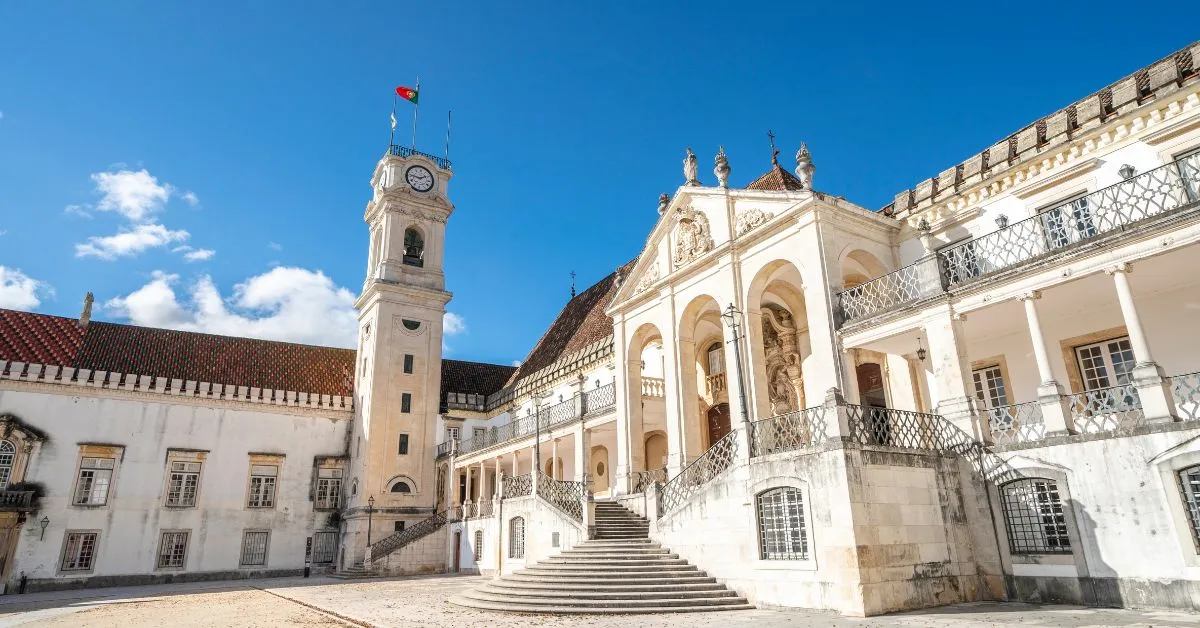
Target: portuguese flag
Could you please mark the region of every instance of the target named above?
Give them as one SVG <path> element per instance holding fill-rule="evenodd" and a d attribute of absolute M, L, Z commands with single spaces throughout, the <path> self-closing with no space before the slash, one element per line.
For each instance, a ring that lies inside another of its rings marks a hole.
<path fill-rule="evenodd" d="M 418 90 L 402 86 L 397 86 L 396 91 L 398 96 L 414 104 L 418 104 Z"/>

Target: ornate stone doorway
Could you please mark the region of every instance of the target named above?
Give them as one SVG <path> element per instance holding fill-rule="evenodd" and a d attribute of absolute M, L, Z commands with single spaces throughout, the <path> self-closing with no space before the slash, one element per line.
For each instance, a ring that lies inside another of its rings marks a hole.
<path fill-rule="evenodd" d="M 708 437 L 708 441 L 707 446 L 710 447 L 715 443 L 725 436 L 731 431 L 730 414 L 729 403 L 720 403 L 710 408 L 707 413 Z"/>

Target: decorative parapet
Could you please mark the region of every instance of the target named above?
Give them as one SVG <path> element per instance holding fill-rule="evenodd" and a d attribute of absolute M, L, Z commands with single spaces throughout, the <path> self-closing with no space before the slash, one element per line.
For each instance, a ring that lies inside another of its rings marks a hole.
<path fill-rule="evenodd" d="M 1035 165 L 1047 158 L 1046 153 L 1055 148 L 1067 149 L 1065 145 L 1116 117 L 1127 113 L 1138 107 L 1181 90 L 1185 84 L 1200 78 L 1200 42 L 1197 42 L 1128 76 L 1050 115 L 1038 120 L 961 163 L 917 184 L 914 188 L 899 192 L 892 203 L 880 210 L 887 215 L 918 212 L 951 199 L 968 188 L 1024 166 Z"/>
<path fill-rule="evenodd" d="M 271 389 L 133 374 L 128 374 L 51 365 L 32 364 L 0 360 L 0 381 L 4 380 L 145 393 L 205 400 L 219 400 L 264 405 L 319 409 L 347 412 L 353 411 L 353 397 Z"/>
<path fill-rule="evenodd" d="M 614 336 L 610 335 L 605 338 L 594 342 L 571 354 L 560 358 L 551 364 L 521 379 L 489 396 L 486 405 L 488 412 L 533 392 L 547 387 L 611 358 L 613 351 Z"/>

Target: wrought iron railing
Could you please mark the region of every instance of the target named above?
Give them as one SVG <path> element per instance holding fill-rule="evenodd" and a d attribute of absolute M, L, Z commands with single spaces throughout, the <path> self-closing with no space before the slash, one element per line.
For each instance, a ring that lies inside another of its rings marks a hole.
<path fill-rule="evenodd" d="M 1194 372 L 1170 377 L 1171 388 L 1175 403 L 1177 413 L 1182 420 L 1200 420 L 1200 372 Z"/>
<path fill-rule="evenodd" d="M 939 294 L 943 291 L 938 264 L 935 256 L 927 256 L 913 263 L 869 281 L 847 289 L 838 293 L 839 318 L 846 322 L 866 318 L 889 310 L 900 305 Z"/>
<path fill-rule="evenodd" d="M 531 495 L 533 488 L 532 475 L 528 473 L 525 474 L 512 476 L 504 476 L 502 481 L 503 483 L 503 493 L 504 499 Z"/>
<path fill-rule="evenodd" d="M 451 161 L 444 157 L 439 157 L 422 152 L 413 150 L 411 147 L 392 144 L 389 151 L 392 156 L 407 157 L 414 155 L 419 155 L 427 158 L 433 161 L 439 168 L 446 169 L 451 169 Z"/>
<path fill-rule="evenodd" d="M 1015 267 L 1040 257 L 1055 254 L 1074 244 L 1124 229 L 1140 221 L 1200 203 L 1200 155 L 1192 155 L 1130 178 L 979 237 L 954 245 L 866 283 L 844 290 L 837 295 L 841 322 L 846 323 L 870 317 L 923 298 L 936 295 L 994 273 Z"/>
<path fill-rule="evenodd" d="M 371 545 L 370 549 L 371 561 L 376 561 L 411 543 L 436 531 L 447 523 L 459 520 L 457 508 L 452 508 L 434 515 L 387 537 Z"/>
<path fill-rule="evenodd" d="M 484 497 L 475 503 L 475 517 L 481 518 L 492 517 L 494 510 L 494 503 L 492 499 Z"/>
<path fill-rule="evenodd" d="M 710 448 L 689 464 L 677 475 L 661 487 L 658 494 L 659 517 L 675 510 L 688 501 L 693 494 L 706 484 L 732 467 L 736 458 L 738 448 L 737 431 L 735 430 L 713 444 Z"/>
<path fill-rule="evenodd" d="M 1012 444 L 1040 440 L 1045 437 L 1045 426 L 1039 402 L 1030 402 L 989 408 L 984 411 L 987 417 L 992 440 L 995 444 Z"/>
<path fill-rule="evenodd" d="M 591 414 L 609 409 L 615 407 L 616 400 L 615 395 L 615 383 L 608 384 L 583 394 L 583 407 L 582 411 L 584 415 Z"/>
<path fill-rule="evenodd" d="M 542 429 L 544 429 L 579 418 L 586 415 L 609 410 L 615 406 L 615 384 L 610 384 L 582 394 L 582 399 L 573 397 L 552 406 L 541 408 L 535 416 L 515 417 L 506 424 L 487 428 L 483 433 L 461 442 L 458 449 L 460 455 L 482 450 L 508 441 L 535 433 L 537 428 L 535 420 L 540 420 Z"/>
<path fill-rule="evenodd" d="M 775 453 L 805 449 L 819 444 L 828 439 L 828 424 L 827 415 L 834 413 L 823 405 L 803 410 L 783 414 L 750 423 L 750 456 L 754 457 Z"/>
<path fill-rule="evenodd" d="M 648 490 L 653 488 L 655 483 L 667 483 L 667 469 L 657 469 L 631 472 L 631 493 L 643 493 Z"/>
<path fill-rule="evenodd" d="M 447 441 L 437 445 L 436 452 L 436 458 L 440 459 L 449 455 L 453 447 L 453 441 Z"/>
<path fill-rule="evenodd" d="M 942 449 L 939 437 L 940 424 L 947 421 L 939 415 L 887 408 L 847 404 L 839 408 L 846 413 L 850 440 L 860 445 L 883 446 L 921 450 L 938 450 Z"/>
<path fill-rule="evenodd" d="M 586 495 L 586 484 L 582 482 L 556 480 L 539 471 L 538 476 L 538 496 L 542 498 L 576 521 L 583 523 L 583 501 Z"/>
<path fill-rule="evenodd" d="M 661 398 L 665 396 L 665 383 L 663 378 L 647 377 L 641 377 L 641 394 L 643 397 L 656 398 Z"/>
<path fill-rule="evenodd" d="M 1136 426 L 1144 423 L 1144 415 L 1142 411 L 1140 398 L 1136 389 L 1131 383 L 1108 388 L 1089 390 L 1067 396 L 1075 429 L 1081 433 L 1094 433 L 1114 431 Z"/>

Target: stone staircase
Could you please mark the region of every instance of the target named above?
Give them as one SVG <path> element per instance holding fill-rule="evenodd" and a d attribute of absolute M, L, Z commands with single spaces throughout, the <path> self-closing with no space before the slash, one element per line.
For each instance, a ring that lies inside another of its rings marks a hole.
<path fill-rule="evenodd" d="M 751 609 L 752 605 L 699 569 L 648 538 L 648 521 L 614 503 L 596 502 L 596 538 L 510 575 L 494 580 L 451 601 L 457 604 L 479 609 L 531 613 L 591 614 L 663 613 Z"/>
<path fill-rule="evenodd" d="M 367 569 L 361 561 L 352 566 L 326 575 L 331 578 L 346 580 L 379 577 L 380 574 L 371 569 Z"/>

